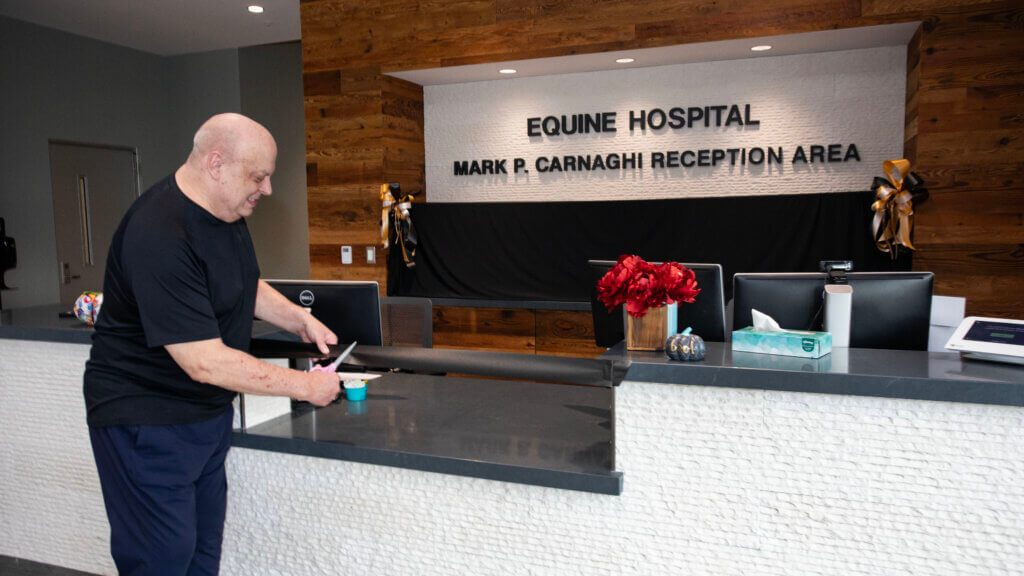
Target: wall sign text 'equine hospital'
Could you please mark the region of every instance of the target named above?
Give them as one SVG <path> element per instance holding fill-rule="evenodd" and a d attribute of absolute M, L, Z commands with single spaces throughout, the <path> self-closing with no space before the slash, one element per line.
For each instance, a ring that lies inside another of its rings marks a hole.
<path fill-rule="evenodd" d="M 782 164 L 787 160 L 792 164 L 861 162 L 860 155 L 855 144 L 828 143 L 822 144 L 797 145 L 789 155 L 783 146 L 673 150 L 649 152 L 648 164 L 651 169 L 661 169 L 747 165 Z M 760 121 L 752 118 L 750 103 L 697 107 L 673 107 L 668 109 L 630 110 L 628 124 L 629 134 L 686 129 L 759 127 Z M 617 112 L 599 112 L 526 118 L 526 133 L 532 142 L 584 134 L 617 133 Z M 534 159 L 533 168 L 538 172 L 581 172 L 601 170 L 639 170 L 645 168 L 645 153 L 635 152 L 541 156 Z M 488 175 L 529 172 L 525 158 L 512 158 L 511 168 L 506 158 L 453 161 L 454 176 Z"/>

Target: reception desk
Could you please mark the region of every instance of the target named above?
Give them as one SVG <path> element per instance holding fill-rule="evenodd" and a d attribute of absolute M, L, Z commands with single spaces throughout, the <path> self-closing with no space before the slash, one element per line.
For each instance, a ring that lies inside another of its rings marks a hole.
<path fill-rule="evenodd" d="M 731 353 L 724 345 L 710 343 L 704 363 L 671 363 L 659 353 L 632 353 L 616 348 L 604 356 L 608 366 L 629 366 L 618 386 L 539 383 L 536 371 L 521 380 L 492 380 L 410 373 L 411 367 L 371 384 L 365 412 L 356 415 L 344 399 L 326 409 L 299 411 L 238 432 L 228 460 L 229 502 L 222 567 L 223 574 L 462 574 L 466 573 L 695 574 L 1012 574 L 1024 567 L 1024 368 L 965 361 L 946 353 L 848 350 L 824 362 Z M 88 351 L 88 331 L 75 326 L 12 326 L 9 317 L 0 331 L 4 479 L 0 492 L 0 553 L 98 573 L 114 573 L 107 552 L 107 529 L 84 421 L 80 376 Z M 603 491 L 547 482 L 590 476 L 614 480 L 617 490 Z M 352 367 L 362 370 L 380 357 L 355 354 Z M 415 365 L 453 351 L 425 351 Z M 523 468 L 546 481 L 522 480 Z"/>
<path fill-rule="evenodd" d="M 533 485 L 614 495 L 622 492 L 622 474 L 615 470 L 612 419 L 614 388 L 625 374 L 625 365 L 619 359 L 575 359 L 474 351 L 395 348 L 360 346 L 352 353 L 347 368 L 389 370 L 368 383 L 367 400 L 355 403 L 340 398 L 333 404 L 318 409 L 302 404 L 280 416 L 235 432 L 233 446 Z M 260 354 L 274 358 L 282 355 L 263 345 Z M 501 380 L 466 377 L 470 375 L 493 376 Z M 459 373 L 462 377 L 443 376 L 448 371 Z M 526 377 L 545 381 L 523 381 Z"/>

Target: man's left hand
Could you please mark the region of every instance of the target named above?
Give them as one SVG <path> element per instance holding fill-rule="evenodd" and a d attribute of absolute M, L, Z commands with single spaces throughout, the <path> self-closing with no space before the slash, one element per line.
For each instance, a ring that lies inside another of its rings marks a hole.
<path fill-rule="evenodd" d="M 338 339 L 336 335 L 322 323 L 311 314 L 305 313 L 303 320 L 303 324 L 298 333 L 304 342 L 315 343 L 320 351 L 326 356 L 330 354 L 329 345 L 338 345 Z"/>

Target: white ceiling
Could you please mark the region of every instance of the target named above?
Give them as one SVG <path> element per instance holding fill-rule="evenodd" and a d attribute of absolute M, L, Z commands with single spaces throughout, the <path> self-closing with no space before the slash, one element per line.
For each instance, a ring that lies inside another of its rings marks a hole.
<path fill-rule="evenodd" d="M 745 39 L 698 43 L 663 47 L 482 64 L 393 72 L 387 74 L 423 85 L 435 85 L 607 70 L 629 67 L 642 67 L 789 55 L 903 45 L 907 45 L 918 27 L 918 22 L 905 23 Z M 772 45 L 771 51 L 751 52 L 751 46 Z M 498 69 L 509 68 L 517 70 L 515 75 L 498 74 Z M 636 59 L 633 63 L 619 64 L 614 60 L 627 57 Z"/>
<path fill-rule="evenodd" d="M 0 15 L 163 56 L 299 40 L 301 35 L 299 9 L 299 0 L 0 0 Z M 259 4 L 266 10 L 261 14 L 250 14 L 247 9 L 248 4 Z"/>

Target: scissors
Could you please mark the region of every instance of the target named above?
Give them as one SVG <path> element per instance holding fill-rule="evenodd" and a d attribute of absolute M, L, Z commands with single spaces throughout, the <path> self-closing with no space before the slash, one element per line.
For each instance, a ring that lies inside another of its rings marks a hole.
<path fill-rule="evenodd" d="M 341 363 L 352 351 L 355 347 L 357 343 L 355 341 L 350 345 L 330 364 L 326 366 L 315 365 L 309 369 L 309 372 L 327 372 L 331 373 L 335 372 L 338 367 Z"/>

